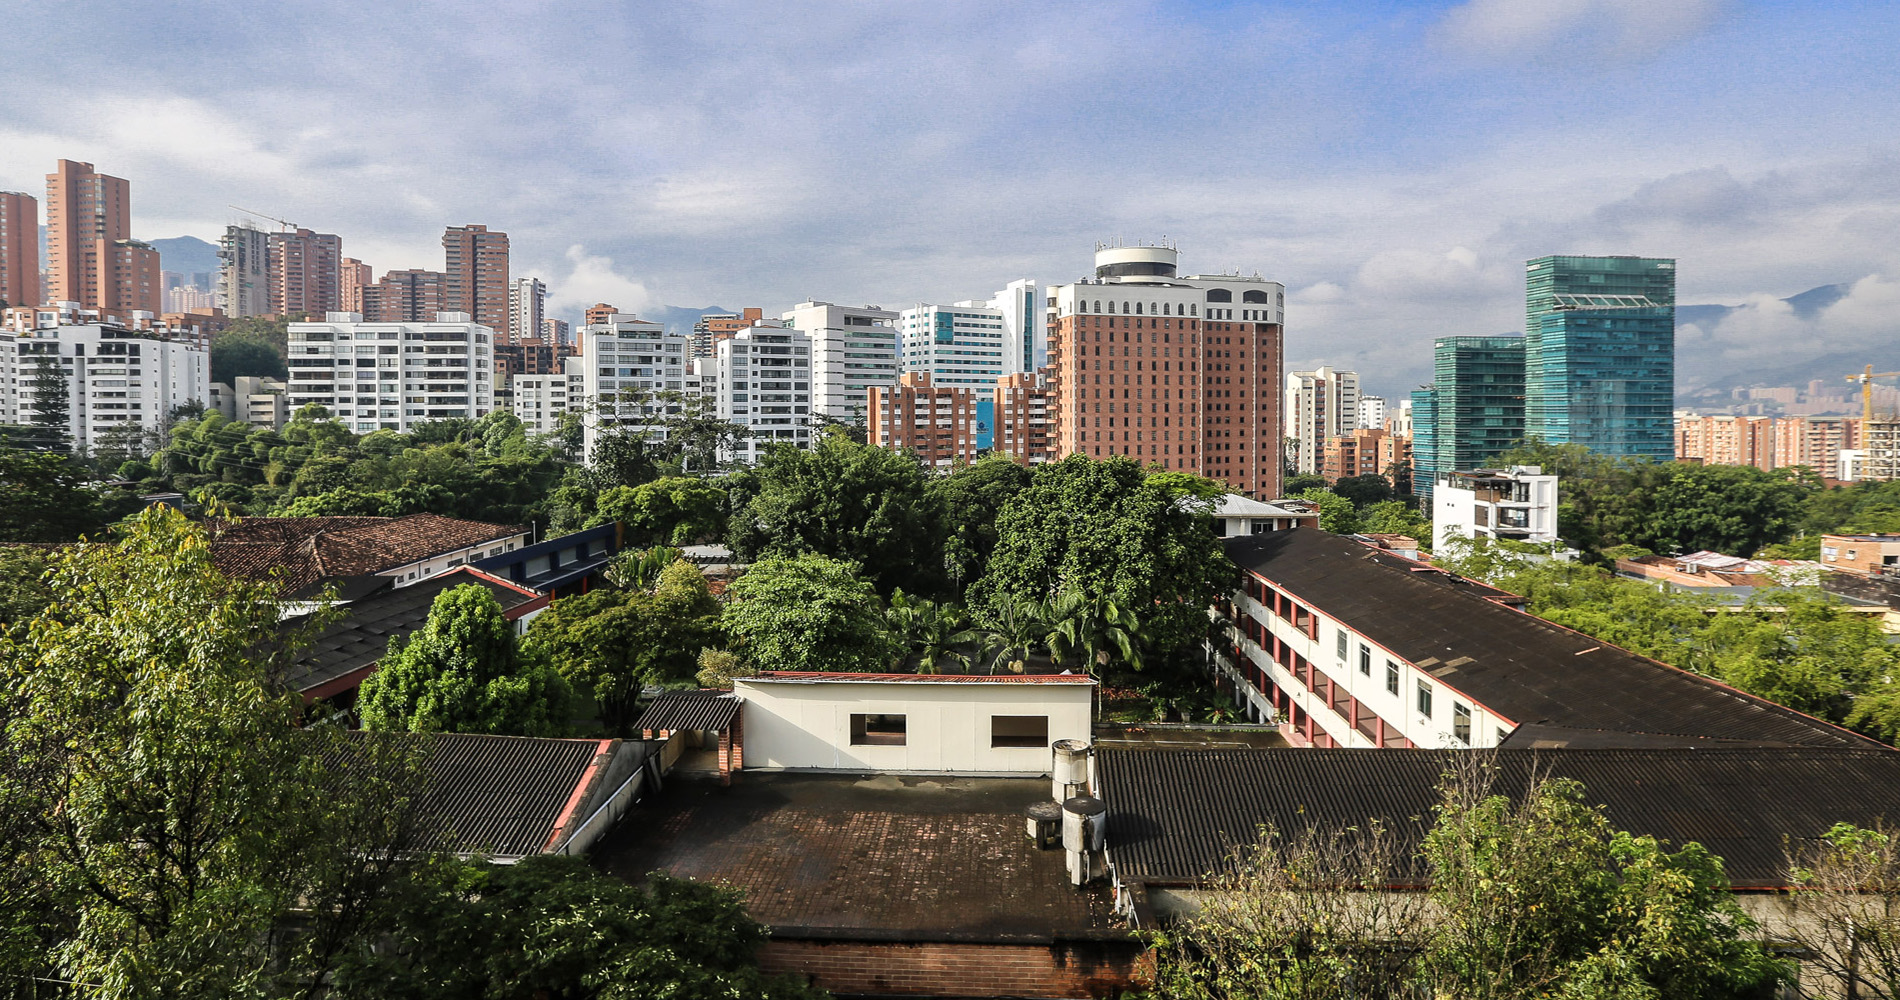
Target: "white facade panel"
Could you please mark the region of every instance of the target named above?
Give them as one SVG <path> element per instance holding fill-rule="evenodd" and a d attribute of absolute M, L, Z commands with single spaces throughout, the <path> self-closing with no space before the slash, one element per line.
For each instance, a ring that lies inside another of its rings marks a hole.
<path fill-rule="evenodd" d="M 1082 679 L 1061 682 L 889 680 L 828 681 L 736 678 L 735 692 L 743 702 L 744 768 L 834 770 L 916 773 L 1045 774 L 1051 769 L 1050 743 L 1067 738 L 1091 742 L 1094 682 Z M 903 718 L 903 742 L 869 742 L 853 735 L 865 727 L 853 717 Z M 1036 745 L 995 745 L 1023 742 L 1022 733 L 1036 731 L 1022 720 L 1046 720 Z"/>

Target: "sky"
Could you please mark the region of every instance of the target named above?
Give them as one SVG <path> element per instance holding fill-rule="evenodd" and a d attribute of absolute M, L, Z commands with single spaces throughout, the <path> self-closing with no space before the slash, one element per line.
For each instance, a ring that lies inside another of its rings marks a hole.
<path fill-rule="evenodd" d="M 345 253 L 382 270 L 440 266 L 442 227 L 479 222 L 511 234 L 513 273 L 545 279 L 557 315 L 603 300 L 630 311 L 760 305 L 771 315 L 806 298 L 891 307 L 985 297 L 1018 277 L 1060 284 L 1088 274 L 1097 241 L 1174 240 L 1186 272 L 1253 271 L 1287 284 L 1287 370 L 1327 363 L 1359 369 L 1367 392 L 1398 394 L 1429 378 L 1432 337 L 1521 330 L 1523 260 L 1546 253 L 1627 253 L 1678 258 L 1681 302 L 1739 305 L 1718 322 L 1679 331 L 1680 383 L 1784 368 L 1792 356 L 1848 354 L 1893 369 L 1900 325 L 1900 4 L 1706 0 L 1479 0 L 1403 3 L 608 3 L 108 3 L 5 0 L 11 36 L 74 60 L 0 60 L 0 188 L 40 192 L 56 158 L 79 159 L 132 181 L 135 236 L 216 238 L 240 206 L 343 237 Z M 1778 300 L 1832 282 L 1851 286 L 1835 305 L 1804 319 Z"/>

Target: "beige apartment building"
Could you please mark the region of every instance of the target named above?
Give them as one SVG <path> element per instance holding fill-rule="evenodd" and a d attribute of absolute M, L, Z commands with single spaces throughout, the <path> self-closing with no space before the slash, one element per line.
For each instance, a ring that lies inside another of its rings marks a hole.
<path fill-rule="evenodd" d="M 1751 466 L 1767 470 L 1797 466 L 1807 466 L 1828 477 L 1834 476 L 1841 450 L 1860 447 L 1860 419 L 1848 417 L 1780 417 L 1677 414 L 1675 432 L 1677 460 L 1713 465 Z"/>
<path fill-rule="evenodd" d="M 268 291 L 270 312 L 277 315 L 302 314 L 315 317 L 340 310 L 341 240 L 339 236 L 298 228 L 294 232 L 270 234 Z"/>
<path fill-rule="evenodd" d="M 365 314 L 365 290 L 375 284 L 371 266 L 355 258 L 342 258 L 339 267 L 339 311 Z"/>
<path fill-rule="evenodd" d="M 1036 465 L 1053 461 L 1057 458 L 1054 429 L 1056 410 L 1055 393 L 1050 383 L 1049 369 L 1036 373 L 1011 373 L 998 378 L 994 395 L 994 416 L 995 450 L 1010 456 L 1021 464 Z"/>
<path fill-rule="evenodd" d="M 431 321 L 438 312 L 446 311 L 445 292 L 446 277 L 443 273 L 418 269 L 387 272 L 377 284 L 364 289 L 362 314 L 367 322 L 410 323 Z"/>
<path fill-rule="evenodd" d="M 150 245 L 131 239 L 129 181 L 99 173 L 88 163 L 60 159 L 55 172 L 47 176 L 47 285 L 42 296 L 47 302 L 73 302 L 106 315 L 128 320 L 136 310 L 158 315 L 163 309 L 159 252 Z"/>

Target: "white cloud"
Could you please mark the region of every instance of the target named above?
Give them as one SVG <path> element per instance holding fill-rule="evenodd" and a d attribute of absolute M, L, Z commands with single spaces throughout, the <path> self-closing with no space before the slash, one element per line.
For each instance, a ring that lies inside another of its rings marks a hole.
<path fill-rule="evenodd" d="M 583 245 L 575 244 L 566 251 L 565 259 L 570 269 L 566 275 L 549 282 L 549 309 L 558 312 L 577 312 L 597 303 L 607 303 L 626 313 L 636 313 L 654 308 L 658 305 L 645 283 L 617 271 L 614 260 L 605 256 L 588 254 Z"/>
<path fill-rule="evenodd" d="M 1526 59 L 1560 47 L 1573 56 L 1606 57 L 1614 61 L 1643 59 L 1707 29 L 1731 6 L 1730 0 L 1471 0 L 1448 12 L 1437 28 L 1437 38 L 1444 46 L 1474 57 Z"/>

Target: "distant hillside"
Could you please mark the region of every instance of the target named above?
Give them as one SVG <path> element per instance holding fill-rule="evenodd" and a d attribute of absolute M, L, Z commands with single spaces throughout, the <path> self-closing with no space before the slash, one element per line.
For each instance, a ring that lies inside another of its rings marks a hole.
<path fill-rule="evenodd" d="M 1791 351 L 1774 360 L 1753 359 L 1740 368 L 1734 359 L 1699 350 L 1679 336 L 1677 344 L 1678 395 L 1684 402 L 1703 401 L 1712 396 L 1724 397 L 1736 386 L 1805 386 L 1810 380 L 1819 379 L 1831 383 L 1866 363 L 1863 350 L 1819 354 L 1810 352 L 1820 344 L 1803 345 L 1808 349 Z M 1808 321 L 1849 293 L 1849 283 L 1823 285 L 1783 299 L 1797 318 Z M 1694 326 L 1706 333 L 1713 331 L 1726 317 L 1743 307 L 1722 305 L 1692 305 L 1676 307 L 1677 327 Z"/>
<path fill-rule="evenodd" d="M 217 246 L 191 235 L 147 241 L 161 253 L 161 269 L 189 274 L 194 273 L 212 273 L 218 270 Z"/>

